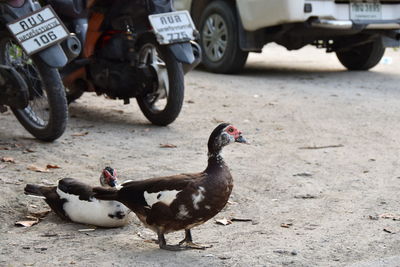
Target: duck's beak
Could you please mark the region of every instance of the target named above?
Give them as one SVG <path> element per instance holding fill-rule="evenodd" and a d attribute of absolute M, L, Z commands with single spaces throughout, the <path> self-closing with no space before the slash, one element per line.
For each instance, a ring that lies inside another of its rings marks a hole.
<path fill-rule="evenodd" d="M 235 140 L 235 142 L 247 144 L 249 144 L 245 138 L 241 135 L 239 135 Z"/>
<path fill-rule="evenodd" d="M 113 179 L 109 181 L 109 185 L 112 187 L 116 187 L 117 183 L 118 182 L 114 179 Z"/>

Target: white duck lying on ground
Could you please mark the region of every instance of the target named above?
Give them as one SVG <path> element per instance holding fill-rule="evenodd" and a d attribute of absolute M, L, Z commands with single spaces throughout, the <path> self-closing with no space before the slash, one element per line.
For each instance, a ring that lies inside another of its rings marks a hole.
<path fill-rule="evenodd" d="M 43 198 L 50 207 L 57 215 L 63 219 L 79 223 L 109 228 L 114 227 L 120 227 L 126 225 L 129 221 L 131 216 L 130 211 L 125 205 L 117 201 L 107 201 L 99 200 L 94 197 L 93 187 L 72 178 L 64 178 L 58 181 L 58 186 L 44 186 L 32 184 L 27 184 L 25 188 L 25 194 Z M 116 175 L 116 171 L 110 167 L 106 167 L 102 172 L 100 179 L 101 186 L 108 188 L 119 188 Z"/>

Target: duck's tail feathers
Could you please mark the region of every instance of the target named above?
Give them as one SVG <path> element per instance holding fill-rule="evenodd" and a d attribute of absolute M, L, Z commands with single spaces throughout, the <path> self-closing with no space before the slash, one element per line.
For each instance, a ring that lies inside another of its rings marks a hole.
<path fill-rule="evenodd" d="M 117 190 L 114 188 L 95 187 L 93 189 L 94 194 L 95 193 L 94 197 L 101 200 L 118 200 L 118 190 Z"/>
<path fill-rule="evenodd" d="M 42 192 L 42 187 L 38 185 L 32 184 L 27 184 L 24 189 L 24 193 L 27 195 L 34 197 L 38 197 L 44 199 L 45 199 L 45 197 Z"/>

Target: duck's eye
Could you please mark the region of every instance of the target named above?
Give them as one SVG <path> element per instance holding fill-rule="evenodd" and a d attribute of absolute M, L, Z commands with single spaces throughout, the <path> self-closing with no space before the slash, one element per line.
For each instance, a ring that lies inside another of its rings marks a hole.
<path fill-rule="evenodd" d="M 234 131 L 234 129 L 233 128 L 230 128 L 229 127 L 228 132 L 233 133 Z"/>

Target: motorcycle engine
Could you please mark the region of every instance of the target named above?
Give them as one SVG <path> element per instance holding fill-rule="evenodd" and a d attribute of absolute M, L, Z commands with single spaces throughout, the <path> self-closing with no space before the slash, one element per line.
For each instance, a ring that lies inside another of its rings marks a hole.
<path fill-rule="evenodd" d="M 130 61 L 127 57 L 128 51 L 126 38 L 123 34 L 115 33 L 110 33 L 109 35 L 105 35 L 96 51 L 95 59 L 89 66 L 89 72 L 93 82 L 96 87 L 96 92 L 103 93 L 112 98 L 126 99 L 138 96 L 143 93 L 145 89 L 154 88 L 157 77 L 150 67 L 139 68 L 135 66 L 131 66 Z"/>

